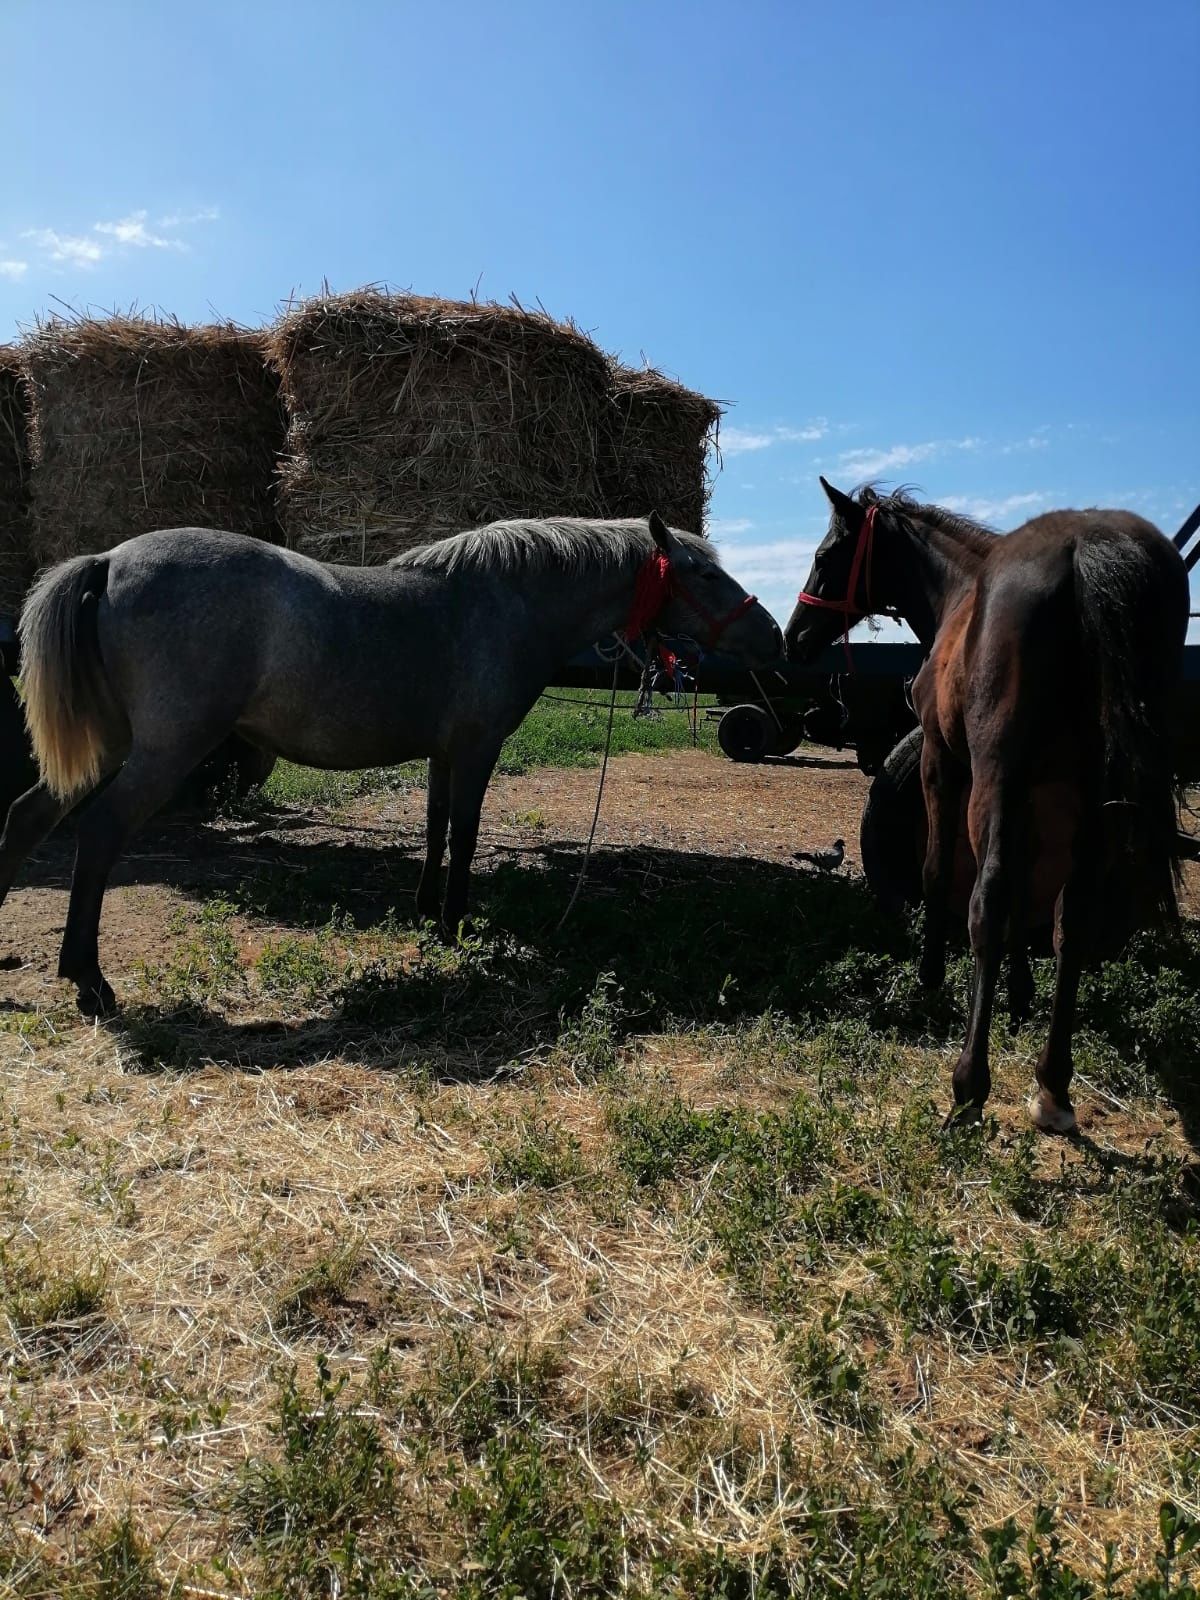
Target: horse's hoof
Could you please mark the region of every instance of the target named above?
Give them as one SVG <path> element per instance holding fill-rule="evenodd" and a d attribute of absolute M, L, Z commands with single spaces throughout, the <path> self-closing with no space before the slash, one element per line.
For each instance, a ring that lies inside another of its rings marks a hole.
<path fill-rule="evenodd" d="M 944 1119 L 941 1130 L 945 1132 L 977 1126 L 982 1120 L 983 1113 L 982 1107 L 974 1103 L 953 1106 Z"/>
<path fill-rule="evenodd" d="M 1061 1104 L 1045 1088 L 1038 1088 L 1027 1103 L 1028 1114 L 1035 1125 L 1041 1131 L 1063 1135 L 1074 1133 L 1078 1125 L 1074 1110 L 1070 1103 Z"/>
<path fill-rule="evenodd" d="M 113 1015 L 118 1009 L 115 994 L 108 982 L 102 978 L 97 986 L 79 986 L 76 998 L 77 1009 L 85 1016 L 91 1018 L 101 1018 Z"/>

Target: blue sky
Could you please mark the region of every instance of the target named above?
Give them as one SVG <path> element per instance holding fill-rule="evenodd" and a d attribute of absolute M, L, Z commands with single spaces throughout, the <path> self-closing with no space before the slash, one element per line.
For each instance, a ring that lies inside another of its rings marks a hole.
<path fill-rule="evenodd" d="M 7 0 L 2 13 L 6 179 L 0 199 L 0 340 L 53 307 L 160 306 L 186 319 L 268 320 L 287 294 L 379 281 L 445 295 L 517 296 L 579 321 L 605 348 L 657 364 L 729 405 L 712 525 L 732 567 L 784 618 L 826 521 L 817 470 L 848 487 L 867 476 L 917 483 L 927 495 L 1011 528 L 1041 508 L 1074 503 L 1128 505 L 1172 532 L 1200 495 L 1200 157 L 1196 118 L 1200 20 L 1198 0 L 987 5 L 937 0 L 825 3 L 512 0 L 509 5 L 217 0 L 196 7 L 141 0 Z"/>

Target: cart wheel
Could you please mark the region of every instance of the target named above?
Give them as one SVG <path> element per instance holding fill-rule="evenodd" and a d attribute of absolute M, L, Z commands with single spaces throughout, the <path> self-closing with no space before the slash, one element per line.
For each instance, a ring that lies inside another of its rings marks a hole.
<path fill-rule="evenodd" d="M 776 756 L 785 756 L 791 754 L 802 741 L 805 735 L 804 720 L 799 714 L 783 711 L 778 714 L 778 724 L 772 719 L 770 753 Z"/>
<path fill-rule="evenodd" d="M 772 719 L 762 707 L 751 704 L 743 704 L 729 709 L 719 723 L 717 733 L 719 746 L 729 759 L 740 762 L 759 762 L 772 750 L 777 730 Z"/>
<path fill-rule="evenodd" d="M 920 770 L 923 734 L 919 727 L 910 731 L 885 757 L 869 789 L 860 827 L 860 852 L 865 878 L 885 911 L 894 913 L 919 902 L 922 896 L 922 878 L 926 825 Z"/>

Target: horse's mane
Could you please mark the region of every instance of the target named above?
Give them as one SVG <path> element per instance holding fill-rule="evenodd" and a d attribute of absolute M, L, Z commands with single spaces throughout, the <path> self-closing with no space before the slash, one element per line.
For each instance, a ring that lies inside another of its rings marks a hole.
<path fill-rule="evenodd" d="M 945 531 L 977 554 L 983 555 L 1000 535 L 983 523 L 937 505 L 920 503 L 906 486 L 902 486 L 886 494 L 880 493 L 874 485 L 866 485 L 853 496 L 863 506 L 877 505 L 879 509 L 912 524 L 924 524 Z"/>
<path fill-rule="evenodd" d="M 574 574 L 618 569 L 646 556 L 654 547 L 646 519 L 607 520 L 578 518 L 557 518 L 549 520 L 519 519 L 497 522 L 404 552 L 389 564 L 435 570 L 451 573 L 467 571 L 501 574 L 563 571 Z M 685 549 L 712 561 L 715 557 L 714 547 L 699 535 L 672 529 L 673 538 Z"/>

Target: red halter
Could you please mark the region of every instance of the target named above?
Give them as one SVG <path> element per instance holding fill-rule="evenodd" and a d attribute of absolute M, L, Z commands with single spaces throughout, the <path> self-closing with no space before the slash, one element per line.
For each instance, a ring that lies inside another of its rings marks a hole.
<path fill-rule="evenodd" d="M 849 638 L 850 630 L 862 619 L 875 613 L 871 593 L 871 584 L 875 523 L 878 507 L 874 504 L 867 508 L 850 569 L 845 597 L 840 600 L 830 600 L 801 591 L 797 598 L 799 603 L 841 612 L 845 620 L 843 642 L 850 671 L 853 672 L 853 660 Z M 866 610 L 859 609 L 854 602 L 860 576 L 865 573 Z"/>
<path fill-rule="evenodd" d="M 650 629 L 673 595 L 679 597 L 709 626 L 708 650 L 715 650 L 719 639 L 727 629 L 757 603 L 754 595 L 746 595 L 725 616 L 717 616 L 702 603 L 692 590 L 684 585 L 675 573 L 668 555 L 656 551 L 647 557 L 638 572 L 630 612 L 622 632 L 628 642 Z"/>

